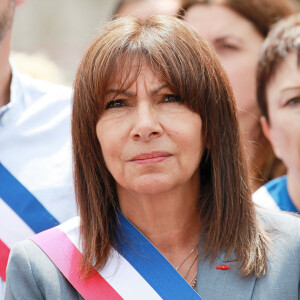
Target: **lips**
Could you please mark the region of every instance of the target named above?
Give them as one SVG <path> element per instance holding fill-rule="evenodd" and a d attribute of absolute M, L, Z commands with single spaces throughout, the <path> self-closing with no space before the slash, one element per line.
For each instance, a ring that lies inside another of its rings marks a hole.
<path fill-rule="evenodd" d="M 166 160 L 169 156 L 170 158 L 171 154 L 167 152 L 157 151 L 149 153 L 143 153 L 133 157 L 133 158 L 130 159 L 131 162 L 133 162 L 141 164 L 157 163 Z"/>

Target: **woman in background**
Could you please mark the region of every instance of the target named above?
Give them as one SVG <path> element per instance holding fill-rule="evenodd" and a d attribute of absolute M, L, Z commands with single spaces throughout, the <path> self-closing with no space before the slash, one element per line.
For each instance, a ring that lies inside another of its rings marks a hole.
<path fill-rule="evenodd" d="M 275 154 L 284 162 L 287 167 L 287 176 L 283 176 L 275 179 L 269 182 L 258 190 L 253 195 L 255 202 L 263 206 L 268 206 L 280 208 L 282 210 L 293 212 L 300 212 L 300 101 L 300 71 L 299 67 L 300 47 L 300 15 L 294 15 L 281 21 L 272 29 L 264 43 L 259 62 L 257 80 L 257 96 L 262 115 L 261 121 L 264 132 L 266 136 L 272 144 Z"/>
<path fill-rule="evenodd" d="M 286 170 L 281 161 L 275 157 L 270 144 L 264 135 L 259 121 L 260 117 L 260 111 L 256 99 L 256 70 L 259 52 L 262 45 L 263 41 L 269 30 L 271 25 L 279 19 L 294 12 L 292 5 L 286 0 L 262 0 L 258 1 L 250 0 L 183 0 L 182 5 L 184 14 L 184 18 L 194 29 L 214 47 L 222 64 L 226 71 L 231 83 L 237 104 L 238 110 L 238 119 L 246 149 L 249 163 L 249 167 L 252 185 L 251 188 L 254 191 L 266 182 L 274 178 L 285 174 Z"/>
<path fill-rule="evenodd" d="M 129 16 L 133 16 L 143 18 L 149 17 L 155 15 L 168 15 L 172 16 L 175 15 L 179 8 L 180 0 L 119 0 L 112 14 L 114 18 L 119 17 Z"/>
<path fill-rule="evenodd" d="M 300 219 L 280 213 L 257 212 L 251 199 L 246 167 L 237 123 L 234 99 L 226 76 L 213 51 L 187 24 L 173 17 L 160 16 L 146 19 L 124 18 L 109 23 L 104 31 L 88 49 L 78 70 L 75 82 L 72 127 L 76 195 L 80 216 L 60 226 L 18 244 L 12 250 L 7 271 L 7 285 L 6 300 L 19 299 L 190 299 L 282 299 L 282 294 L 292 300 L 299 298 L 300 262 Z"/>

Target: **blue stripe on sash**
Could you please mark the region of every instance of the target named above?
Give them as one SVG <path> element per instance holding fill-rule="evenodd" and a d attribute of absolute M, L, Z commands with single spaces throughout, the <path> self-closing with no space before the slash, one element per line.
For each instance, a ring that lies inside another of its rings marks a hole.
<path fill-rule="evenodd" d="M 201 300 L 201 298 L 181 276 L 165 258 L 121 213 L 118 213 L 122 233 L 125 237 L 125 241 L 119 233 L 118 250 L 125 259 L 126 259 L 160 296 L 164 300 L 172 299 L 173 300 L 178 299 Z"/>
<path fill-rule="evenodd" d="M 0 196 L 11 209 L 36 233 L 50 228 L 59 224 L 59 223 L 45 208 L 15 177 L 0 163 Z"/>

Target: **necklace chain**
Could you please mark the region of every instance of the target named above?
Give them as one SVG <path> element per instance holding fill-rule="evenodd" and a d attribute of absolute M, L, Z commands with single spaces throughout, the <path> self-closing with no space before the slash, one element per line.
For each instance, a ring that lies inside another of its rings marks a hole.
<path fill-rule="evenodd" d="M 198 242 L 196 245 L 191 251 L 188 255 L 189 256 L 186 256 L 182 262 L 176 267 L 176 271 L 178 271 L 180 268 L 192 254 L 194 252 L 198 245 Z"/>
<path fill-rule="evenodd" d="M 194 252 L 196 249 L 198 245 L 198 242 L 193 249 L 191 251 L 184 259 L 176 268 L 177 271 L 179 271 L 179 270 L 188 259 Z M 197 253 L 193 259 L 191 264 L 186 272 L 183 276 L 183 277 L 185 280 L 191 270 L 198 257 L 198 251 Z M 197 282 L 197 270 L 196 272 L 189 283 L 193 289 L 195 289 Z"/>
<path fill-rule="evenodd" d="M 198 252 L 195 257 L 194 257 L 192 262 L 190 266 L 186 272 L 183 277 L 186 278 L 189 273 L 195 262 L 198 257 Z"/>

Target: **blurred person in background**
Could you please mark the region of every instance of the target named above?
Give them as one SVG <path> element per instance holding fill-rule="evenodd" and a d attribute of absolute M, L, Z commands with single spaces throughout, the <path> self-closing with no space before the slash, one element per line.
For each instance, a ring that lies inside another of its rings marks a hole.
<path fill-rule="evenodd" d="M 13 244 L 34 234 L 58 224 L 75 215 L 76 211 L 74 197 L 71 169 L 70 116 L 71 89 L 32 78 L 19 72 L 9 61 L 12 28 L 15 8 L 25 1 L 19 0 L 2 0 L 0 4 L 0 299 L 3 298 L 6 277 L 5 272 L 10 249 Z"/>
<path fill-rule="evenodd" d="M 178 12 L 179 6 L 179 0 L 120 0 L 117 5 L 112 15 L 116 17 L 133 16 L 141 18 L 144 18 L 155 15 L 174 15 Z"/>
<path fill-rule="evenodd" d="M 40 52 L 36 52 L 32 54 L 21 52 L 15 51 L 11 51 L 10 55 L 10 59 L 13 63 L 15 68 L 20 72 L 31 76 L 32 77 L 46 81 L 49 81 L 53 83 L 68 85 L 64 75 L 63 69 L 57 64 L 53 61 L 44 53 Z"/>
<path fill-rule="evenodd" d="M 195 30 L 213 46 L 217 53 L 221 62 L 227 73 L 231 82 L 238 108 L 238 118 L 248 156 L 250 174 L 252 182 L 252 191 L 254 191 L 259 187 L 268 181 L 274 178 L 285 174 L 286 170 L 283 164 L 274 154 L 271 145 L 263 133 L 260 123 L 260 111 L 256 99 L 256 71 L 259 52 L 265 37 L 269 30 L 271 25 L 279 19 L 294 12 L 296 10 L 287 0 L 183 0 L 182 4 L 184 19 L 195 28 Z"/>
<path fill-rule="evenodd" d="M 268 206 L 291 212 L 300 212 L 300 70 L 299 66 L 300 50 L 300 15 L 298 14 L 283 20 L 274 26 L 263 45 L 258 67 L 257 80 L 257 96 L 262 115 L 261 121 L 263 130 L 266 136 L 271 143 L 275 153 L 285 164 L 287 168 L 287 176 L 283 176 L 275 179 L 269 182 L 254 193 L 253 197 L 255 202 L 263 206 Z"/>

